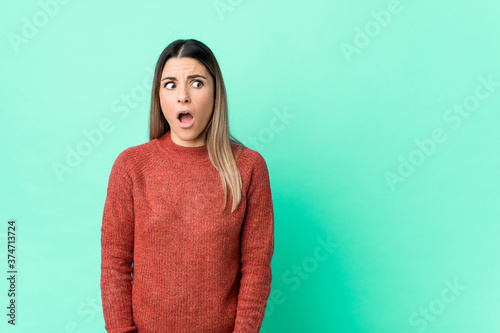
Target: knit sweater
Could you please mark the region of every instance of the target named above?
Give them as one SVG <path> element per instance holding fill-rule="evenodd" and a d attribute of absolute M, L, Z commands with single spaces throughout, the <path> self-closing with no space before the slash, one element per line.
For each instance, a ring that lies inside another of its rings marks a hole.
<path fill-rule="evenodd" d="M 259 332 L 264 316 L 272 278 L 271 263 L 274 250 L 274 217 L 269 176 L 266 162 L 259 153 L 245 146 L 236 160 L 242 177 L 242 199 L 236 211 L 231 213 L 232 198 L 228 187 L 226 209 L 221 213 L 224 197 L 222 183 L 218 172 L 210 162 L 206 146 L 190 147 L 181 146 L 173 142 L 169 130 L 160 138 L 126 149 L 118 155 L 111 169 L 104 206 L 101 233 L 101 291 L 105 330 L 112 333 L 194 332 L 198 333 Z M 236 157 L 238 145 L 231 146 Z"/>

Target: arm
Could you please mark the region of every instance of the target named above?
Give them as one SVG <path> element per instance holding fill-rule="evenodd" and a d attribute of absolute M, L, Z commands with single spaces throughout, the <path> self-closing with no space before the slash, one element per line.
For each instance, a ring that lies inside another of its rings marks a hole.
<path fill-rule="evenodd" d="M 270 287 L 272 278 L 271 265 L 272 256 L 274 251 L 274 218 L 271 189 L 267 166 L 265 161 L 261 155 L 257 154 L 257 161 L 252 172 L 250 185 L 247 194 L 247 205 L 241 233 L 241 277 L 234 333 L 258 333 L 261 327 L 270 291 Z"/>
<path fill-rule="evenodd" d="M 105 329 L 110 333 L 136 333 L 137 329 L 133 323 L 131 274 L 133 270 L 131 266 L 133 259 L 134 233 L 134 218 L 132 188 L 132 181 L 122 165 L 124 155 L 120 154 L 115 162 L 110 174 L 104 208 L 101 232 L 101 292 L 103 312 L 105 323 Z"/>

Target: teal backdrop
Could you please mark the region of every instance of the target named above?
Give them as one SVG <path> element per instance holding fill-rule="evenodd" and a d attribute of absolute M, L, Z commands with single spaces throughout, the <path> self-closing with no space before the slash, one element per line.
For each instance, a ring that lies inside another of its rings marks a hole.
<path fill-rule="evenodd" d="M 263 155 L 269 168 L 275 213 L 275 245 L 272 290 L 261 332 L 411 333 L 416 332 L 462 333 L 499 332 L 500 170 L 500 42 L 499 1 L 404 0 L 362 1 L 264 1 L 260 0 L 174 1 L 114 1 L 28 0 L 1 4 L 1 162 L 0 232 L 3 279 L 1 285 L 1 332 L 105 332 L 100 295 L 100 229 L 109 173 L 116 156 L 126 148 L 148 142 L 148 121 L 152 71 L 162 50 L 176 38 L 195 38 L 209 45 L 219 61 L 228 91 L 230 126 L 234 136 Z M 15 221 L 15 300 L 16 326 L 8 324 L 10 309 L 8 251 L 8 221 Z"/>

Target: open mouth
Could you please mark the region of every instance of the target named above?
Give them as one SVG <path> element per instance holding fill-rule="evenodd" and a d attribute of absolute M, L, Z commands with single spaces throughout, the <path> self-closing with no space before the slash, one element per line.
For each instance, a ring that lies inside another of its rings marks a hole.
<path fill-rule="evenodd" d="M 188 112 L 183 112 L 179 114 L 178 118 L 181 123 L 189 124 L 193 119 L 193 116 Z"/>
<path fill-rule="evenodd" d="M 194 117 L 189 110 L 185 110 L 187 111 L 182 111 L 178 113 L 179 128 L 180 127 L 186 129 L 191 128 L 193 125 L 194 121 Z"/>

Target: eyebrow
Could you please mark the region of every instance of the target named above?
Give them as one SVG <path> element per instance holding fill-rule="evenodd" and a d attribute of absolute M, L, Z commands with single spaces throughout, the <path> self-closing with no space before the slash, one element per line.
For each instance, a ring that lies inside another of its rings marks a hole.
<path fill-rule="evenodd" d="M 203 78 L 208 81 L 207 78 L 201 75 L 195 74 L 191 75 L 190 74 L 187 78 L 189 79 L 196 78 L 200 77 Z M 174 77 L 166 77 L 160 80 L 162 81 L 168 79 L 176 81 L 177 79 Z"/>

